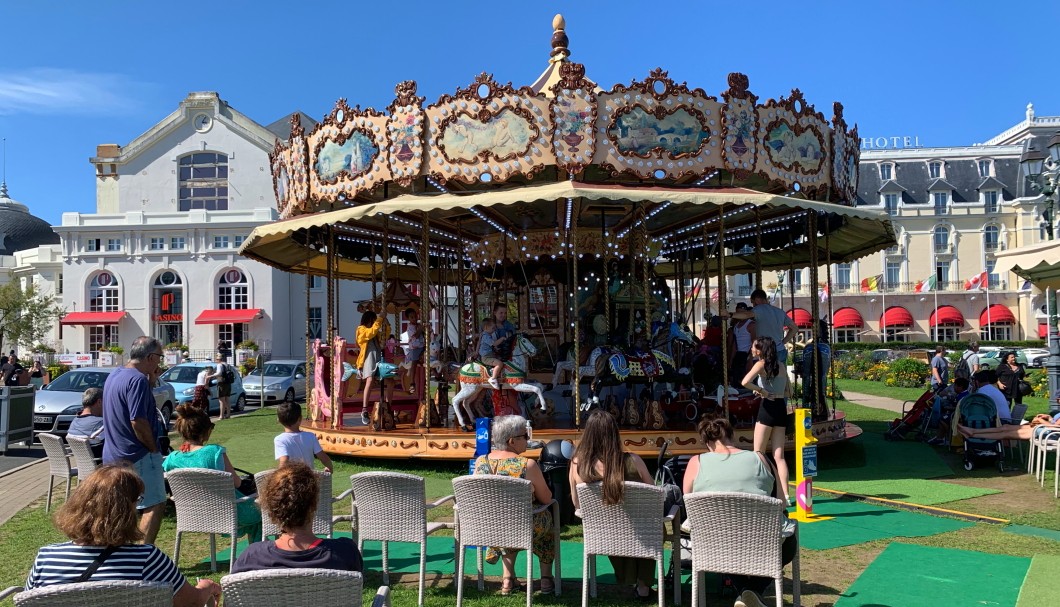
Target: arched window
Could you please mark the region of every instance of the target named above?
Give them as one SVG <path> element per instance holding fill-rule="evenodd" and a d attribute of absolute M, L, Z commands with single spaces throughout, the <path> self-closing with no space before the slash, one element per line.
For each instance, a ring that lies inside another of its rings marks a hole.
<path fill-rule="evenodd" d="M 194 209 L 215 210 L 228 210 L 228 158 L 226 154 L 210 152 L 197 152 L 181 157 L 178 162 L 178 209 L 185 212 Z"/>
<path fill-rule="evenodd" d="M 87 311 L 94 312 L 114 312 L 119 310 L 119 291 L 117 282 L 113 275 L 108 272 L 100 272 L 93 277 L 89 285 L 88 302 Z"/>
<path fill-rule="evenodd" d="M 943 226 L 938 226 L 934 228 L 933 235 L 933 248 L 935 253 L 949 253 L 949 231 L 947 227 Z"/>
<path fill-rule="evenodd" d="M 240 270 L 232 268 L 226 271 L 221 275 L 218 286 L 218 309 L 248 309 L 249 305 L 248 290 L 248 285 L 246 277 Z"/>
<path fill-rule="evenodd" d="M 983 234 L 984 252 L 994 252 L 998 250 L 1000 245 L 1000 230 L 998 226 L 994 225 L 988 225 L 984 227 Z"/>
<path fill-rule="evenodd" d="M 169 269 L 159 274 L 155 279 L 152 285 L 152 319 L 155 325 L 155 335 L 163 344 L 178 343 L 183 343 L 183 286 L 179 275 Z"/>

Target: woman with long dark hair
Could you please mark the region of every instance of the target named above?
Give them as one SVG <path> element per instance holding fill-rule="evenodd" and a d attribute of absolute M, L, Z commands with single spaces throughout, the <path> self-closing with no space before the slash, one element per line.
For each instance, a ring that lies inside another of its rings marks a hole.
<path fill-rule="evenodd" d="M 576 488 L 579 483 L 601 482 L 603 503 L 607 505 L 620 504 L 624 498 L 624 481 L 654 483 L 642 459 L 636 455 L 622 450 L 618 423 L 612 415 L 602 410 L 597 410 L 590 413 L 570 466 L 569 477 L 572 499 L 576 508 L 580 507 Z M 639 599 L 651 596 L 651 581 L 655 576 L 655 562 L 649 559 L 632 558 L 609 556 L 619 583 L 623 585 L 631 585 Z"/>
<path fill-rule="evenodd" d="M 1001 353 L 1001 363 L 997 366 L 998 386 L 1002 393 L 1008 401 L 1011 409 L 1012 405 L 1022 404 L 1022 395 L 1019 389 L 1020 383 L 1026 376 L 1026 371 L 1024 365 L 1018 362 L 1015 351 L 1006 351 Z"/>
<path fill-rule="evenodd" d="M 752 344 L 751 354 L 757 359 L 741 383 L 744 387 L 753 391 L 762 399 L 754 429 L 754 450 L 767 455 L 771 450 L 778 472 L 778 482 L 785 500 L 790 500 L 788 493 L 788 469 L 784 456 L 784 450 L 788 420 L 786 393 L 788 386 L 787 372 L 778 359 L 776 345 L 772 337 L 760 336 Z"/>
<path fill-rule="evenodd" d="M 361 418 L 364 425 L 368 425 L 370 421 L 368 405 L 369 394 L 374 383 L 378 364 L 382 359 L 381 353 L 377 339 L 382 327 L 383 318 L 373 311 L 368 309 L 363 315 L 359 326 L 356 331 L 356 341 L 360 349 L 357 361 L 357 366 L 360 371 L 363 384 L 363 393 Z"/>

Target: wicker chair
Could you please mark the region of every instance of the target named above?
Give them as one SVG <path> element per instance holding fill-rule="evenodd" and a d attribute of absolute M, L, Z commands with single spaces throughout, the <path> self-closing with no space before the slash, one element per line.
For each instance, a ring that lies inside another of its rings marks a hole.
<path fill-rule="evenodd" d="M 358 607 L 362 606 L 363 578 L 360 572 L 307 568 L 297 569 L 276 569 L 245 572 L 224 576 L 221 581 L 225 607 Z M 380 586 L 371 607 L 390 607 L 390 589 L 386 586 Z"/>
<path fill-rule="evenodd" d="M 234 561 L 238 532 L 237 503 L 255 500 L 256 494 L 237 499 L 235 495 L 232 473 L 207 469 L 188 468 L 169 471 L 165 476 L 170 485 L 172 496 L 176 509 L 176 535 L 173 561 L 178 564 L 182 534 L 186 532 L 209 533 L 210 537 L 211 571 L 217 571 L 216 552 L 216 534 L 226 534 L 231 536 L 231 548 L 229 566 Z"/>
<path fill-rule="evenodd" d="M 424 601 L 427 536 L 439 530 L 453 528 L 452 524 L 440 522 L 427 523 L 427 510 L 453 500 L 453 495 L 448 495 L 433 502 L 426 502 L 424 479 L 414 475 L 385 472 L 365 472 L 350 477 L 358 520 L 358 546 L 362 551 L 365 540 L 382 541 L 383 584 L 389 584 L 388 542 L 394 541 L 420 544 L 420 557 L 418 605 L 422 606 Z"/>
<path fill-rule="evenodd" d="M 575 513 L 582 518 L 584 535 L 582 601 L 583 607 L 587 607 L 590 594 L 596 598 L 596 556 L 603 555 L 652 559 L 656 561 L 659 607 L 665 606 L 665 587 L 663 569 L 664 541 L 671 540 L 671 559 L 675 567 L 675 580 L 680 580 L 679 529 L 676 521 L 680 506 L 673 506 L 670 512 L 663 518 L 665 495 L 663 488 L 636 482 L 625 482 L 623 503 L 609 506 L 603 503 L 601 482 L 591 484 L 581 483 L 576 488 L 581 508 Z M 678 582 L 674 587 L 674 603 L 680 606 L 681 588 Z"/>
<path fill-rule="evenodd" d="M 781 500 L 770 497 L 736 492 L 698 492 L 684 495 L 684 503 L 691 533 L 692 553 L 692 603 L 694 607 L 701 604 L 700 574 L 706 571 L 736 575 L 771 577 L 775 580 L 776 606 L 783 607 L 783 567 L 781 530 L 782 526 L 781 514 L 786 506 Z M 799 553 L 797 549 L 792 565 L 793 605 L 800 605 Z M 797 541 L 798 529 L 796 525 L 795 534 Z"/>
<path fill-rule="evenodd" d="M 50 585 L 25 591 L 19 587 L 7 589 L 0 593 L 0 601 L 12 595 L 15 607 L 171 607 L 173 603 L 173 591 L 171 585 L 158 582 L 124 581 L 98 581 L 90 582 Z"/>
<path fill-rule="evenodd" d="M 73 456 L 76 466 L 76 472 L 79 482 L 85 479 L 95 471 L 98 465 L 93 452 L 88 438 L 81 436 L 71 436 L 67 435 L 66 439 L 69 449 Z"/>
<path fill-rule="evenodd" d="M 317 508 L 313 521 L 312 530 L 314 534 L 332 537 L 335 522 L 352 520 L 352 516 L 333 516 L 333 504 L 343 500 L 352 495 L 352 488 L 337 496 L 332 496 L 332 475 L 325 471 L 316 471 L 319 482 L 319 496 Z M 262 508 L 262 538 L 278 536 L 281 532 L 277 525 L 271 521 L 266 511 Z M 260 489 L 275 470 L 271 469 L 254 474 L 255 484 Z"/>
<path fill-rule="evenodd" d="M 66 490 L 65 499 L 69 499 L 72 477 L 77 476 L 77 468 L 71 468 L 66 448 L 61 437 L 48 433 L 40 433 L 35 436 L 39 438 L 48 458 L 50 473 L 46 506 L 46 513 L 50 510 L 54 485 L 54 477 L 66 478 Z"/>
<path fill-rule="evenodd" d="M 452 480 L 456 503 L 454 509 L 455 533 L 458 546 L 456 573 L 457 593 L 457 607 L 462 606 L 463 592 L 463 569 L 466 547 L 477 546 L 478 586 L 481 591 L 484 587 L 483 581 L 482 546 L 495 546 L 528 551 L 527 558 L 526 605 L 530 607 L 532 603 L 532 556 L 533 514 L 548 509 L 552 510 L 555 540 L 557 548 L 554 572 L 555 595 L 560 596 L 562 583 L 558 503 L 554 498 L 550 503 L 534 508 L 531 482 L 525 479 L 492 475 L 459 476 Z"/>
<path fill-rule="evenodd" d="M 1044 487 L 1048 456 L 1050 452 L 1054 453 L 1054 497 L 1060 496 L 1060 429 L 1034 429 L 1031 440 L 1028 459 L 1033 461 L 1034 472 L 1040 485 Z"/>

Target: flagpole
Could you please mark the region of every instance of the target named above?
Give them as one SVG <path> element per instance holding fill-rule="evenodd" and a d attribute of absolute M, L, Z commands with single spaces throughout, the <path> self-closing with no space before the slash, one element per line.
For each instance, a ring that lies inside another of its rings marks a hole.
<path fill-rule="evenodd" d="M 933 275 L 935 278 L 935 288 L 933 288 L 934 302 L 934 309 L 936 325 L 932 328 L 934 335 L 934 341 L 939 342 L 937 325 L 938 321 L 938 283 L 937 254 L 933 251 L 932 257 L 933 263 Z"/>
<path fill-rule="evenodd" d="M 882 277 L 878 284 L 880 289 L 882 301 L 881 328 L 882 343 L 887 343 L 886 325 L 884 323 L 887 309 L 886 302 L 886 284 Z"/>
<path fill-rule="evenodd" d="M 985 271 L 983 275 L 982 283 L 985 285 L 986 299 L 987 325 L 988 328 L 987 333 L 987 339 L 992 339 L 994 334 L 992 326 L 990 305 L 989 276 L 989 271 Z"/>

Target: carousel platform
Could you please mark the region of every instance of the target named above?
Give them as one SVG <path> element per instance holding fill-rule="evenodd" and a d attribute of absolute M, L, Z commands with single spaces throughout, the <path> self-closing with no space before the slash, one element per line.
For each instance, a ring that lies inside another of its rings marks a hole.
<path fill-rule="evenodd" d="M 359 413 L 343 415 L 343 427 L 331 429 L 328 424 L 306 423 L 303 428 L 316 434 L 325 452 L 334 455 L 395 459 L 411 458 L 445 460 L 467 460 L 475 457 L 475 434 L 452 427 L 421 428 L 410 422 L 399 423 L 393 431 L 376 431 L 362 424 Z M 674 455 L 695 454 L 704 451 L 699 439 L 690 423 L 663 430 L 621 429 L 623 448 L 653 461 L 667 440 L 672 441 L 667 451 Z M 862 434 L 862 428 L 847 421 L 843 411 L 837 411 L 834 418 L 813 423 L 813 434 L 822 446 L 849 440 Z M 549 427 L 534 427 L 533 439 L 546 443 L 553 440 L 569 440 L 577 443 L 581 431 L 559 420 Z M 739 446 L 750 449 L 753 442 L 753 427 L 741 427 L 736 429 L 735 443 Z M 528 451 L 526 456 L 537 457 L 540 451 Z M 788 449 L 794 449 L 793 438 L 789 438 Z"/>

